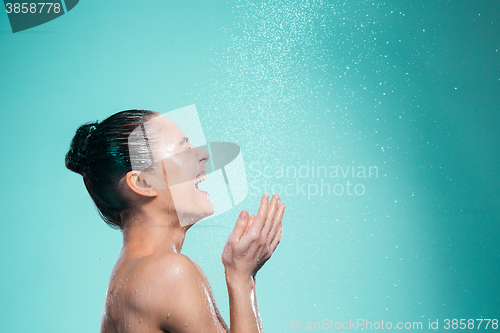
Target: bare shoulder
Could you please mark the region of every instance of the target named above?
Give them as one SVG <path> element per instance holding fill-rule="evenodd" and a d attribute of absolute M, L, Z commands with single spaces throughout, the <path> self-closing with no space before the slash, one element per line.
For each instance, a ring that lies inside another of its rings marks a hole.
<path fill-rule="evenodd" d="M 225 332 L 224 325 L 220 322 L 209 284 L 199 266 L 184 254 L 159 253 L 143 259 L 135 268 L 137 279 L 137 293 L 140 298 L 134 305 L 142 312 L 147 311 L 153 325 L 164 331 L 175 332 L 193 331 L 200 332 Z"/>
<path fill-rule="evenodd" d="M 209 284 L 199 266 L 185 255 L 173 253 L 158 253 L 153 255 L 132 260 L 124 261 L 114 269 L 108 290 L 101 328 L 101 332 L 140 332 L 144 331 L 159 332 L 165 331 L 172 332 L 226 332 L 226 326 L 215 305 Z"/>
<path fill-rule="evenodd" d="M 185 255 L 177 253 L 158 253 L 141 259 L 140 258 L 131 270 L 128 279 L 130 285 L 127 291 L 128 295 L 138 294 L 139 298 L 135 297 L 138 306 L 144 305 L 149 306 L 149 312 L 151 309 L 151 305 L 157 301 L 163 304 L 162 307 L 167 309 L 169 304 L 174 305 L 175 300 L 168 295 L 174 295 L 178 292 L 178 288 L 182 286 L 187 286 L 194 283 L 199 283 L 204 279 L 201 271 L 195 263 Z"/>
<path fill-rule="evenodd" d="M 142 262 L 144 268 L 148 268 L 148 270 L 156 271 L 160 271 L 170 277 L 175 278 L 181 275 L 185 272 L 189 273 L 193 273 L 198 272 L 197 265 L 189 258 L 183 254 L 179 253 L 158 253 L 145 258 Z"/>

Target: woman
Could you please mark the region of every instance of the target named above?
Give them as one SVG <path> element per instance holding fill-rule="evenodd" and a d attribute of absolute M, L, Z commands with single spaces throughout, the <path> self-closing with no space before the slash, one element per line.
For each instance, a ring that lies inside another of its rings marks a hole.
<path fill-rule="evenodd" d="M 117 113 L 101 122 L 82 125 L 77 131 L 66 156 L 66 167 L 82 175 L 86 187 L 104 221 L 113 227 L 121 229 L 123 234 L 123 247 L 111 275 L 99 331 L 108 333 L 117 332 L 260 332 L 262 328 L 255 295 L 255 275 L 276 249 L 282 234 L 282 219 L 285 207 L 277 194 L 270 201 L 267 194 L 262 197 L 257 215 L 250 217 L 246 210 L 241 212 L 223 250 L 222 256 L 230 302 L 230 330 L 217 309 L 208 281 L 198 265 L 180 253 L 186 232 L 193 224 L 214 212 L 207 193 L 198 189 L 198 183 L 205 179 L 205 164 L 209 157 L 208 153 L 193 146 L 174 122 L 157 112 L 141 110 L 130 110 Z"/>

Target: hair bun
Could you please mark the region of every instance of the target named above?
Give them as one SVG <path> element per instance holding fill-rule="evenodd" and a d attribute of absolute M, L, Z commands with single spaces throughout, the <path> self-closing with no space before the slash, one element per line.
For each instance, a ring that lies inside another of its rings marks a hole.
<path fill-rule="evenodd" d="M 83 176 L 86 172 L 88 165 L 88 156 L 87 147 L 92 134 L 96 130 L 99 123 L 97 122 L 90 122 L 92 123 L 87 123 L 79 127 L 71 143 L 69 151 L 66 155 L 65 162 L 67 168 L 72 171 L 80 174 Z"/>

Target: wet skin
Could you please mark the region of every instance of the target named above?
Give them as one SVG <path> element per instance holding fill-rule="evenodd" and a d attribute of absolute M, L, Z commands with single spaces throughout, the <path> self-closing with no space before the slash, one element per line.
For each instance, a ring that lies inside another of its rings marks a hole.
<path fill-rule="evenodd" d="M 282 219 L 285 207 L 278 195 L 273 196 L 270 203 L 267 194 L 263 196 L 256 216 L 250 216 L 246 211 L 242 211 L 227 241 L 222 254 L 230 305 L 230 330 L 223 320 L 216 306 L 210 286 L 200 267 L 186 256 L 180 253 L 186 232 L 195 222 L 213 213 L 213 208 L 206 195 L 195 189 L 195 177 L 200 173 L 209 157 L 208 153 L 195 148 L 184 139 L 185 135 L 171 120 L 160 119 L 156 129 L 171 137 L 164 140 L 163 152 L 168 152 L 156 171 L 149 174 L 130 171 L 120 183 L 127 198 L 135 203 L 133 213 L 123 217 L 123 247 L 111 275 L 101 322 L 101 333 L 158 332 L 260 332 L 262 327 L 256 301 L 255 276 L 257 272 L 271 256 L 279 243 L 282 233 Z M 169 177 L 180 175 L 191 180 L 182 182 L 176 199 L 168 185 Z M 188 151 L 180 161 L 168 161 L 168 156 L 175 156 L 184 151 Z M 182 224 L 178 215 L 188 216 L 191 224 Z M 166 187 L 155 185 L 162 176 Z"/>

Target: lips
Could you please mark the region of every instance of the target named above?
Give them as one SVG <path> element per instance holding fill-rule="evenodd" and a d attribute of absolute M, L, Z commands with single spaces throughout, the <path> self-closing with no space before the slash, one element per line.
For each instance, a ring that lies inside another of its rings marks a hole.
<path fill-rule="evenodd" d="M 195 188 L 198 189 L 198 184 L 203 181 L 207 179 L 206 172 L 207 171 L 205 167 L 197 176 L 195 179 Z"/>
<path fill-rule="evenodd" d="M 207 170 L 206 168 L 203 168 L 200 172 L 196 177 L 198 178 L 199 176 L 204 175 L 206 174 Z"/>

